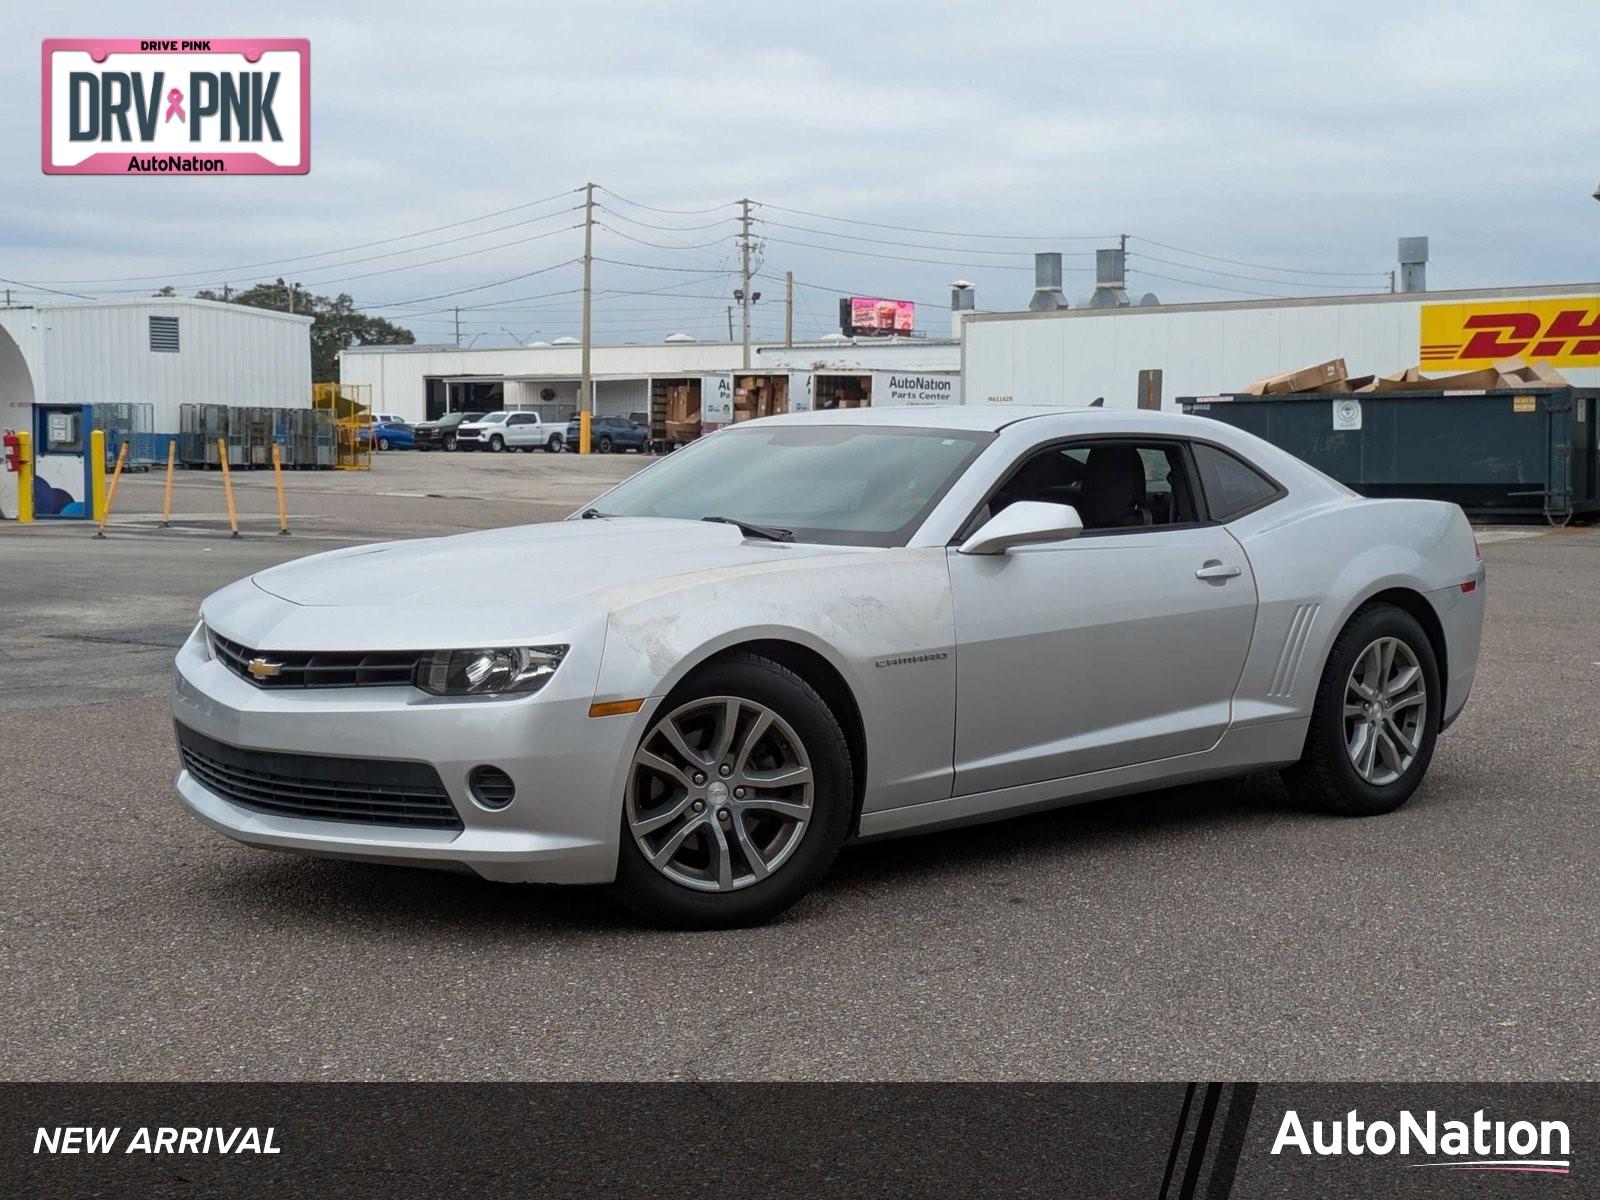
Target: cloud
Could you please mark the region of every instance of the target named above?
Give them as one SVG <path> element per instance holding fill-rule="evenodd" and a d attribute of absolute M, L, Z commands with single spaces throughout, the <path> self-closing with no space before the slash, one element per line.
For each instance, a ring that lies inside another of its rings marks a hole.
<path fill-rule="evenodd" d="M 816 284 L 943 303 L 951 278 L 973 279 L 985 308 L 1026 304 L 1032 250 L 1088 251 L 1105 242 L 1070 237 L 1133 233 L 1130 287 L 1172 299 L 1313 290 L 1280 281 L 1383 287 L 1398 235 L 1429 234 L 1435 287 L 1578 280 L 1600 277 L 1592 48 L 1600 43 L 1600 8 L 1591 4 L 1505 5 L 1039 4 L 1007 0 L 872 7 L 859 4 L 398 4 L 341 12 L 308 3 L 216 6 L 176 0 L 158 12 L 164 32 L 309 36 L 313 55 L 313 174 L 302 179 L 46 178 L 37 169 L 38 114 L 31 98 L 0 111 L 6 187 L 0 193 L 0 275 L 45 282 L 155 275 L 180 283 L 246 283 L 261 270 L 215 271 L 359 244 L 462 219 L 596 181 L 645 206 L 719 210 L 693 217 L 651 212 L 606 193 L 596 252 L 604 258 L 706 271 L 703 276 L 598 263 L 597 288 L 655 295 L 609 295 L 602 333 L 617 338 L 725 331 L 737 198 L 760 200 L 763 272 Z M 426 244 L 518 220 L 516 214 L 429 237 L 285 266 L 288 275 L 378 304 L 477 286 L 576 256 L 578 233 L 504 246 L 563 220 L 435 247 Z M 158 34 L 88 3 L 9 7 L 0 18 L 0 63 L 10 79 L 33 79 L 44 36 Z M 574 328 L 574 297 L 552 296 L 468 318 L 489 341 Z M 1148 246 L 1139 235 L 1207 254 L 1286 267 L 1369 273 L 1349 280 L 1237 268 Z M 471 305 L 575 287 L 576 268 L 462 296 Z M 833 294 L 802 288 L 801 330 L 822 333 L 833 320 Z M 1069 258 L 1069 298 L 1089 291 L 1091 257 Z M 906 228 L 1017 236 L 1019 241 L 949 239 Z M 424 341 L 446 334 L 445 315 L 413 319 Z M 777 211 L 778 207 L 897 226 L 848 225 Z M 757 330 L 774 332 L 782 313 L 763 300 Z M 144 287 L 136 280 L 75 285 L 93 292 Z M 411 254 L 334 267 L 399 246 Z M 779 225 L 833 229 L 832 238 Z"/>

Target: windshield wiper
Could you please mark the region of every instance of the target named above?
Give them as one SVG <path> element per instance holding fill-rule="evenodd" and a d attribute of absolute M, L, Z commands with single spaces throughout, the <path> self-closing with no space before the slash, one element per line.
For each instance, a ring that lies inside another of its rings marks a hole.
<path fill-rule="evenodd" d="M 589 519 L 602 518 L 612 515 L 602 512 L 595 508 L 591 507 L 584 510 L 580 513 L 580 519 Z"/>
<path fill-rule="evenodd" d="M 789 542 L 794 540 L 793 532 L 787 529 L 753 523 L 725 516 L 712 515 L 703 517 L 702 521 L 732 525 L 740 529 L 745 536 L 757 537 L 777 542 Z"/>

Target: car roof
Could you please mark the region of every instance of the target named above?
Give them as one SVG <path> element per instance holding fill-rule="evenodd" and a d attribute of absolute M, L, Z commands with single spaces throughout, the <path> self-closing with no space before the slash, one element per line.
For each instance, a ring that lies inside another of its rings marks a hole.
<path fill-rule="evenodd" d="M 1115 425 L 1140 432 L 1154 432 L 1165 429 L 1175 432 L 1193 432 L 1192 418 L 1170 413 L 1086 406 L 946 405 L 821 410 L 772 416 L 743 425 L 821 423 L 871 426 L 993 432 L 1023 421 L 1047 417 L 1081 417 L 1088 430 L 1107 418 L 1116 417 Z"/>

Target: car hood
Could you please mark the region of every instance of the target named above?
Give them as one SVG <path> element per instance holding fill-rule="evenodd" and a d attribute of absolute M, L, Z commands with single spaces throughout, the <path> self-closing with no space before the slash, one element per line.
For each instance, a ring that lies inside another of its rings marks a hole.
<path fill-rule="evenodd" d="M 588 597 L 609 589 L 701 572 L 792 561 L 861 550 L 746 539 L 735 526 L 681 520 L 608 518 L 512 527 L 438 538 L 392 542 L 317 555 L 268 569 L 252 577 L 256 588 L 300 606 L 434 609 L 451 614 L 451 625 L 495 605 L 509 604 L 523 611 Z"/>

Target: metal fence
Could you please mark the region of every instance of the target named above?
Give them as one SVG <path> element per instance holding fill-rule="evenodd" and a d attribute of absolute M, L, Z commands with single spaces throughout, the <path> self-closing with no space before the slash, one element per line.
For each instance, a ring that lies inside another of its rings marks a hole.
<path fill-rule="evenodd" d="M 227 442 L 228 466 L 247 469 L 271 467 L 271 445 L 277 443 L 283 467 L 303 469 L 331 468 L 337 465 L 337 434 L 335 414 L 329 410 L 231 406 L 190 403 L 181 405 L 177 460 L 186 467 L 213 468 L 220 466 L 219 440 Z M 161 435 L 158 461 L 165 461 L 165 441 L 171 435 Z"/>

